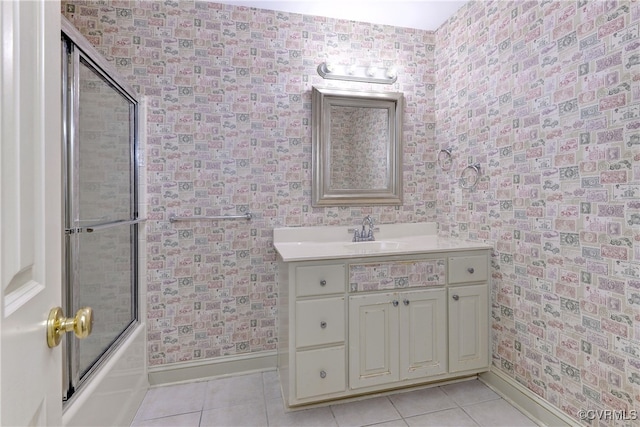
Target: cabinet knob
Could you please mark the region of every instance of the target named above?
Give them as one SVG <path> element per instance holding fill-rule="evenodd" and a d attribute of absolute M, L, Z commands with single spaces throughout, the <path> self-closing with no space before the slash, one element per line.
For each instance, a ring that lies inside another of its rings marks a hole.
<path fill-rule="evenodd" d="M 459 296 L 456 294 L 451 297 L 456 301 L 459 300 Z"/>
<path fill-rule="evenodd" d="M 393 300 L 395 301 L 392 301 L 393 306 L 396 307 L 400 304 L 399 303 L 397 300 Z"/>
<path fill-rule="evenodd" d="M 327 283 L 326 280 L 325 281 L 324 279 L 320 281 L 320 285 L 322 286 L 326 286 Z"/>
<path fill-rule="evenodd" d="M 467 271 L 471 274 L 473 274 L 475 270 L 474 269 L 473 267 L 469 267 L 468 269 L 467 267 Z"/>
<path fill-rule="evenodd" d="M 320 373 L 320 378 L 324 379 L 326 376 L 327 375 L 325 371 L 323 370 L 321 370 Z"/>
<path fill-rule="evenodd" d="M 407 299 L 404 299 L 403 302 L 405 306 L 408 306 L 410 303 L 411 302 Z"/>
<path fill-rule="evenodd" d="M 326 321 L 321 321 L 320 323 L 320 327 L 323 329 L 327 327 L 327 325 Z"/>

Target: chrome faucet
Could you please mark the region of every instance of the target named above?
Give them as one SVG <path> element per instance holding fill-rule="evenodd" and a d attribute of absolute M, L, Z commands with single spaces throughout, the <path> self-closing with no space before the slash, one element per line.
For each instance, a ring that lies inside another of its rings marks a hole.
<path fill-rule="evenodd" d="M 353 242 L 370 241 L 375 241 L 374 232 L 374 221 L 369 214 L 363 219 L 362 226 L 362 230 L 354 229 L 353 232 Z M 365 229 L 368 224 L 368 231 Z"/>

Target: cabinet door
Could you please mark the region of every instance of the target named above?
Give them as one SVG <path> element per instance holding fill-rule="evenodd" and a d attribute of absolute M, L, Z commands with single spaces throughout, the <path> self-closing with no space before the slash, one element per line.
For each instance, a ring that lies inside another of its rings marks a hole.
<path fill-rule="evenodd" d="M 411 291 L 399 293 L 400 305 L 400 373 L 401 379 L 412 379 L 447 373 L 447 357 L 446 293 L 445 289 Z"/>
<path fill-rule="evenodd" d="M 399 303 L 397 294 L 392 293 L 357 296 L 349 297 L 349 369 L 350 387 L 354 389 L 397 381 L 399 377 L 398 372 L 398 348 L 399 342 L 398 329 L 399 325 L 398 318 Z"/>
<path fill-rule="evenodd" d="M 456 372 L 483 368 L 489 365 L 488 348 L 488 305 L 487 284 L 478 285 L 454 287 L 449 289 L 448 305 L 449 309 L 449 372 Z"/>

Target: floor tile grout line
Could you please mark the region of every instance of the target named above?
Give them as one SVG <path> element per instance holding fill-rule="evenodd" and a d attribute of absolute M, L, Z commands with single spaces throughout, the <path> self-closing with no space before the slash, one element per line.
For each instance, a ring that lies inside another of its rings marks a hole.
<path fill-rule="evenodd" d="M 459 409 L 461 409 L 465 415 L 469 417 L 474 423 L 476 426 L 481 427 L 483 426 L 475 419 L 475 418 L 471 416 L 471 414 L 467 412 L 463 406 L 460 406 Z M 472 405 L 467 405 L 470 406 Z"/>
<path fill-rule="evenodd" d="M 390 395 L 386 395 L 388 396 L 385 396 L 387 400 L 391 404 L 393 408 L 396 412 L 400 418 L 398 418 L 404 420 L 404 417 L 396 407 L 390 397 Z M 389 420 L 389 422 L 393 421 L 397 421 L 397 419 L 395 420 Z"/>
<path fill-rule="evenodd" d="M 390 397 L 391 396 L 387 396 L 387 398 L 391 404 L 392 406 L 396 411 L 403 421 L 404 421 L 405 417 L 396 406 L 393 401 Z M 406 422 L 405 420 L 405 424 L 407 424 Z"/>
<path fill-rule="evenodd" d="M 180 416 L 184 415 L 193 414 L 199 412 L 203 412 L 198 410 L 192 410 L 194 411 L 190 411 L 174 413 L 169 414 L 160 416 L 158 417 L 142 419 L 138 419 L 134 418 L 131 423 L 132 424 L 143 422 L 155 421 L 172 417 Z"/>
<path fill-rule="evenodd" d="M 331 412 L 333 419 L 334 422 L 337 427 L 340 427 L 334 411 L 333 408 L 334 405 L 329 405 L 329 408 Z"/>
<path fill-rule="evenodd" d="M 331 412 L 333 416 L 334 421 L 337 427 L 341 427 L 337 417 L 334 410 L 334 407 L 340 405 L 340 403 L 336 404 L 332 404 L 329 406 L 331 410 Z"/>
<path fill-rule="evenodd" d="M 473 417 L 470 413 L 466 411 L 464 407 L 461 407 L 462 411 L 478 426 L 481 427 L 485 427 L 480 422 Z M 472 405 L 466 405 L 469 406 L 474 406 Z"/>
<path fill-rule="evenodd" d="M 468 405 L 464 405 L 465 406 L 470 406 L 475 404 L 487 402 L 489 401 L 502 399 L 502 397 L 496 393 L 494 392 L 492 393 L 496 394 L 494 398 L 489 398 L 482 400 L 474 401 L 472 404 Z M 438 388 L 442 389 L 442 390 L 458 407 L 462 408 L 464 406 L 461 404 L 459 404 L 455 398 L 444 389 L 445 386 L 439 386 Z M 460 383 L 454 383 L 453 384 L 449 384 L 447 385 L 462 384 Z M 475 381 L 480 381 L 476 379 Z"/>
<path fill-rule="evenodd" d="M 447 393 L 443 387 L 444 386 L 438 386 L 437 389 L 439 389 L 449 400 L 451 402 L 458 408 L 461 408 L 461 406 L 453 396 Z M 455 408 L 451 408 L 449 409 L 453 409 Z"/>

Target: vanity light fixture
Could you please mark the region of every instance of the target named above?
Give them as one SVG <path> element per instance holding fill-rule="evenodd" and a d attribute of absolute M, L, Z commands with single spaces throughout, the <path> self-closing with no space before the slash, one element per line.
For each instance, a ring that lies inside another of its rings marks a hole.
<path fill-rule="evenodd" d="M 372 65 L 368 66 L 343 65 L 327 62 L 323 62 L 317 68 L 318 74 L 325 79 L 332 79 L 350 81 L 355 81 L 372 83 L 391 84 L 396 82 L 397 78 L 397 69 L 393 65 L 385 69 L 378 68 Z"/>

